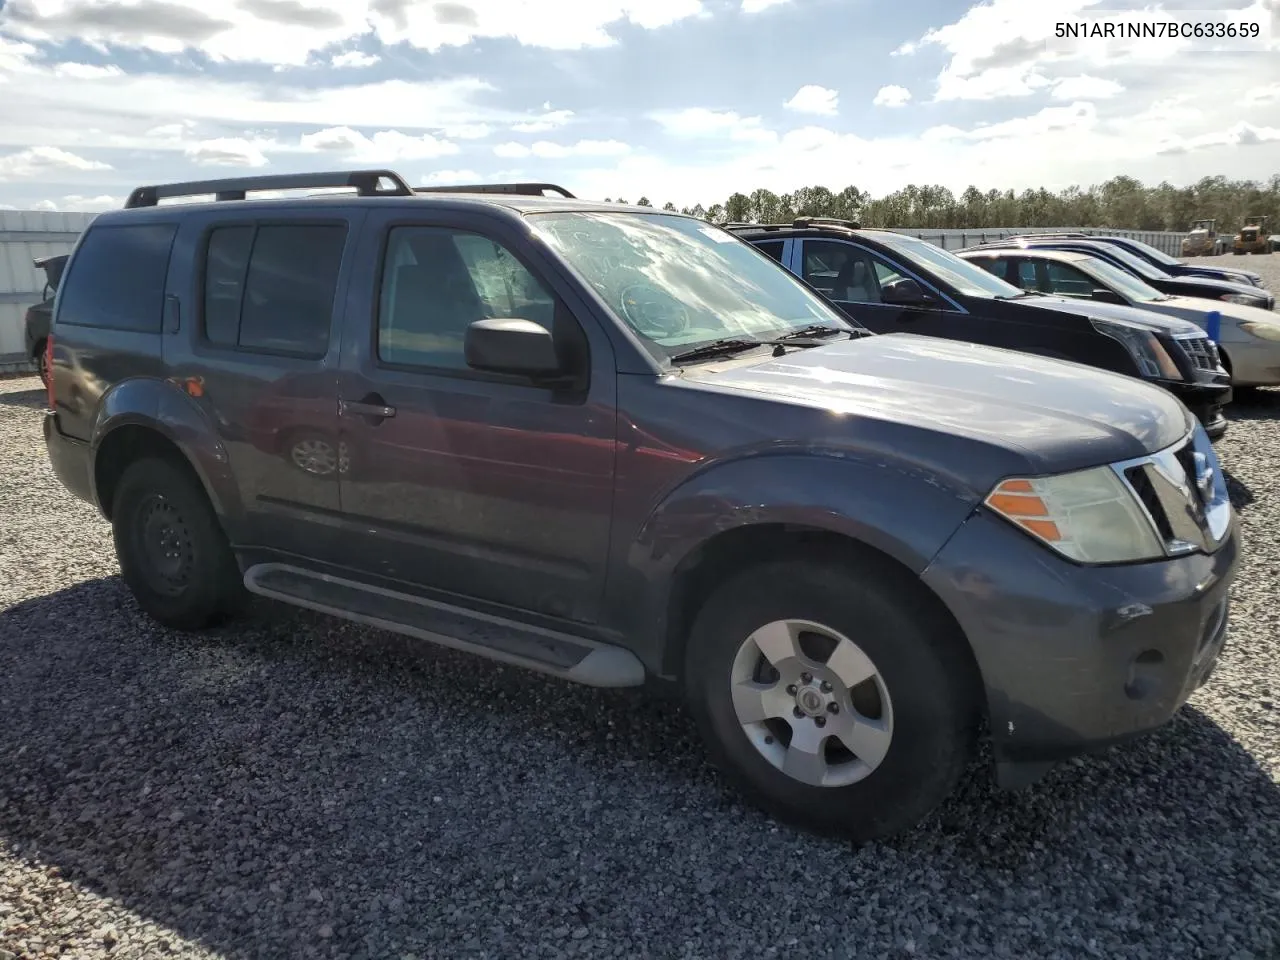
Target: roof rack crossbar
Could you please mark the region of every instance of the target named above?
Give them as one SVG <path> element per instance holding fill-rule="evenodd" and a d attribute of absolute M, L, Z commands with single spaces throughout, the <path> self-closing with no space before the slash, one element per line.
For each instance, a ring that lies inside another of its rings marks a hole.
<path fill-rule="evenodd" d="M 332 188 L 349 187 L 355 188 L 359 196 L 412 196 L 414 191 L 401 176 L 390 170 L 355 170 L 261 176 L 141 186 L 132 191 L 125 204 L 126 209 L 156 206 L 161 199 L 214 195 L 217 201 L 243 200 L 248 192 L 275 190 Z M 378 186 L 382 180 L 390 181 L 392 185 L 388 190 Z"/>
<path fill-rule="evenodd" d="M 861 228 L 861 224 L 857 221 L 833 217 L 813 216 L 799 216 L 794 219 L 793 226 L 800 228 L 812 225 L 836 225 L 856 230 Z"/>
<path fill-rule="evenodd" d="M 557 184 L 532 182 L 475 184 L 422 187 L 413 188 L 416 193 L 468 193 L 543 196 L 545 190 L 553 191 L 568 199 L 577 199 L 572 193 Z"/>

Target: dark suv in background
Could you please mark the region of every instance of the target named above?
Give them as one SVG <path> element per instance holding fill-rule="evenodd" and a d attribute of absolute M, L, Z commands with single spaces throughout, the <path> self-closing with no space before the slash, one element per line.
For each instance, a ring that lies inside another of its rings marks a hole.
<path fill-rule="evenodd" d="M 27 357 L 34 363 L 43 382 L 48 383 L 47 358 L 47 340 L 51 326 L 54 300 L 69 254 L 63 254 L 33 260 L 34 266 L 45 273 L 46 281 L 40 302 L 29 307 L 26 312 L 24 326 L 24 337 Z"/>
<path fill-rule="evenodd" d="M 935 245 L 904 234 L 864 229 L 854 222 L 803 218 L 787 225 L 732 224 L 728 229 L 749 241 L 836 303 L 848 316 L 877 333 L 907 332 L 989 345 L 1068 360 L 1138 377 L 1169 390 L 1192 410 L 1214 439 L 1223 436 L 1228 425 L 1222 409 L 1231 397 L 1230 378 L 1220 362 L 1214 342 L 1194 323 L 1130 308 L 1041 295 L 1020 289 Z"/>
<path fill-rule="evenodd" d="M 910 827 L 954 788 L 986 720 L 1002 785 L 1027 783 L 1054 760 L 1162 726 L 1208 675 L 1225 640 L 1239 538 L 1222 471 L 1204 428 L 1164 389 L 1076 364 L 910 334 L 871 335 L 750 244 L 701 220 L 648 208 L 545 197 L 506 184 L 424 195 L 387 170 L 142 187 L 87 228 L 72 255 L 55 304 L 46 445 L 58 478 L 110 520 L 122 576 L 142 609 L 166 626 L 193 630 L 237 611 L 247 591 L 581 683 L 622 687 L 653 679 L 678 683 L 715 759 L 749 795 L 784 817 L 866 839 Z M 333 469 L 300 469 L 288 439 L 307 433 L 337 442 Z M 348 195 L 246 200 L 249 191 L 342 187 Z M 207 193 L 219 202 L 168 204 Z"/>

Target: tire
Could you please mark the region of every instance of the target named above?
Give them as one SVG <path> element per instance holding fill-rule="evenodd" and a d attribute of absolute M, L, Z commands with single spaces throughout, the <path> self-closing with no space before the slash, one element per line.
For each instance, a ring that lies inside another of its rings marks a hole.
<path fill-rule="evenodd" d="M 973 754 L 980 717 L 976 670 L 954 627 L 921 601 L 919 585 L 885 573 L 870 563 L 850 564 L 799 559 L 767 562 L 736 575 L 714 591 L 697 616 L 689 638 L 685 664 L 686 696 L 713 760 L 749 799 L 783 820 L 811 830 L 868 842 L 915 826 L 953 791 Z M 802 655 L 789 661 L 775 656 L 779 669 L 746 680 L 762 636 L 775 655 L 789 637 Z M 769 720 L 747 724 L 735 702 L 735 681 L 748 709 L 760 702 Z M 838 673 L 818 659 L 835 645 L 841 661 Z M 830 732 L 843 729 L 863 754 L 859 759 Z M 876 675 L 850 689 L 838 678 L 863 676 L 869 668 Z M 802 748 L 791 772 L 787 771 L 798 736 Z M 831 692 L 823 693 L 822 679 L 830 680 Z"/>
<path fill-rule="evenodd" d="M 145 458 L 127 467 L 117 486 L 112 508 L 113 538 L 123 578 L 143 610 L 162 625 L 183 630 L 199 630 L 238 610 L 245 597 L 241 575 L 226 537 L 202 487 L 188 469 L 166 458 Z"/>

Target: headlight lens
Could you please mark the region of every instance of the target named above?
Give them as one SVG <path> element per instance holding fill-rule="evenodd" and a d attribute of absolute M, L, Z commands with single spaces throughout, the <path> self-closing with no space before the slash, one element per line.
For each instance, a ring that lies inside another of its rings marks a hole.
<path fill-rule="evenodd" d="M 1120 323 L 1095 319 L 1091 322 L 1098 331 L 1122 343 L 1136 362 L 1143 376 L 1147 377 L 1180 380 L 1184 378 L 1176 363 L 1155 334 L 1141 328 Z"/>
<path fill-rule="evenodd" d="M 1265 308 L 1266 300 L 1242 294 L 1230 294 L 1219 298 L 1223 301 L 1243 305 Z"/>
<path fill-rule="evenodd" d="M 1163 545 L 1142 507 L 1114 471 L 1105 466 L 1048 477 L 1007 479 L 997 485 L 984 501 L 989 508 L 1066 558 L 1083 563 L 1112 563 L 1141 561 L 1166 556 Z"/>
<path fill-rule="evenodd" d="M 1270 324 L 1253 321 L 1242 321 L 1240 326 L 1248 335 L 1271 341 L 1280 341 L 1280 324 Z"/>

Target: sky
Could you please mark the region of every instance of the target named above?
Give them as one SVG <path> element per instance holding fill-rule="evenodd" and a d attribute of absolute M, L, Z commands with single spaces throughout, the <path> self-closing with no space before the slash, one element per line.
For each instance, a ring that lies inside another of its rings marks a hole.
<path fill-rule="evenodd" d="M 1164 0 L 1163 8 L 1238 10 L 1273 22 L 1263 50 L 1214 52 L 1193 41 L 1047 44 L 1055 23 L 1102 11 L 1158 6 L 1147 0 L 750 0 L 199 0 L 0 0 L 0 207 L 93 211 L 118 206 L 133 187 L 146 183 L 326 169 L 390 167 L 417 185 L 530 179 L 558 182 L 580 197 L 709 206 L 736 191 L 856 186 L 878 196 L 911 183 L 992 189 L 1088 185 L 1121 174 L 1182 185 L 1210 174 L 1264 180 L 1280 171 L 1280 0 Z"/>

